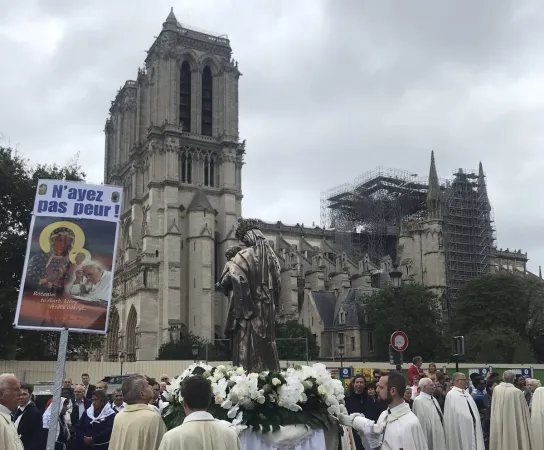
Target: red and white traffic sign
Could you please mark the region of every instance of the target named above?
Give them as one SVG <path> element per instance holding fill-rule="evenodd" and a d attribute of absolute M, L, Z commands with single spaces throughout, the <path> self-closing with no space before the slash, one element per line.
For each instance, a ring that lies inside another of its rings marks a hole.
<path fill-rule="evenodd" d="M 408 338 L 406 334 L 404 332 L 400 331 L 395 331 L 391 336 L 391 340 L 390 342 L 393 349 L 399 352 L 402 352 L 406 350 L 408 346 Z"/>

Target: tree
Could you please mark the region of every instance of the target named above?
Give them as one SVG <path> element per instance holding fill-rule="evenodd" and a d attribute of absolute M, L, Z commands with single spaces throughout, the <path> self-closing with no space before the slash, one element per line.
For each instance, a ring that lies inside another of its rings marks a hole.
<path fill-rule="evenodd" d="M 7 359 L 55 360 L 57 356 L 59 333 L 15 330 L 12 326 L 17 302 L 26 251 L 28 230 L 30 223 L 38 179 L 59 179 L 75 181 L 84 181 L 85 176 L 77 162 L 77 157 L 66 166 L 44 165 L 30 166 L 29 162 L 9 148 L 0 147 L 0 358 Z M 98 335 L 72 333 L 69 338 L 69 358 L 75 357 L 75 353 L 84 357 L 91 351 L 102 344 L 103 338 Z"/>
<path fill-rule="evenodd" d="M 436 360 L 445 357 L 445 340 L 440 303 L 440 299 L 423 285 L 412 283 L 406 283 L 397 291 L 391 287 L 384 288 L 363 299 L 362 304 L 368 317 L 369 324 L 373 327 L 373 337 L 376 360 L 389 360 L 389 344 L 392 333 L 397 330 L 403 331 L 407 334 L 409 342 L 408 348 L 403 355 L 405 361 L 409 361 L 415 356 L 421 356 L 425 361 Z"/>
<path fill-rule="evenodd" d="M 316 360 L 319 356 L 319 348 L 317 344 L 316 339 L 308 328 L 294 320 L 276 324 L 276 344 L 280 360 L 306 361 L 307 356 L 309 360 Z M 308 356 L 306 349 L 306 337 L 308 345 Z"/>
<path fill-rule="evenodd" d="M 469 343 L 469 339 L 491 340 L 486 336 L 491 336 L 495 342 L 504 342 L 504 337 L 498 334 L 498 329 L 505 336 L 510 336 L 513 340 L 510 347 L 503 347 L 500 351 L 504 358 L 494 362 L 507 362 L 507 360 L 519 360 L 518 354 L 522 354 L 532 360 L 536 356 L 539 361 L 544 360 L 544 283 L 536 277 L 515 275 L 508 273 L 501 272 L 476 278 L 466 283 L 460 291 L 456 302 L 452 324 L 452 328 L 458 334 L 465 335 L 466 345 L 477 349 L 480 344 Z M 522 347 L 528 347 L 530 351 L 521 350 Z"/>
<path fill-rule="evenodd" d="M 501 362 L 509 364 L 520 363 L 526 364 L 535 362 L 533 351 L 527 340 L 510 328 L 506 327 L 495 327 L 486 330 L 482 329 L 476 329 L 472 331 L 465 336 L 465 352 L 464 359 L 468 362 L 491 363 Z"/>

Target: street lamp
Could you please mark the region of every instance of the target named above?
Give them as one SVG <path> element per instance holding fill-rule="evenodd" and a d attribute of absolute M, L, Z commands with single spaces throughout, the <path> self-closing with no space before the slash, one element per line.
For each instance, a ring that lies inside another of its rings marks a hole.
<path fill-rule="evenodd" d="M 402 272 L 399 270 L 397 265 L 395 264 L 389 274 L 393 288 L 394 296 L 395 303 L 399 303 L 399 293 L 402 283 Z M 400 331 L 402 324 L 402 317 L 404 313 L 404 297 L 402 297 L 402 305 L 398 305 L 396 309 L 396 324 L 397 330 L 395 331 Z M 396 364 L 396 370 L 402 373 L 402 352 L 397 352 L 393 354 Z M 396 351 L 393 349 L 394 353 Z"/>
<path fill-rule="evenodd" d="M 343 369 L 343 358 L 345 354 L 345 347 L 343 344 L 339 344 L 341 345 L 338 345 L 338 353 L 340 357 L 341 369 Z"/>
<path fill-rule="evenodd" d="M 199 351 L 199 347 L 197 344 L 193 344 L 191 348 L 193 357 L 194 357 L 194 363 L 196 363 L 198 358 Z"/>
<path fill-rule="evenodd" d="M 126 357 L 126 353 L 124 352 L 119 352 L 120 371 L 120 373 L 121 377 L 123 374 L 123 365 L 125 361 Z"/>

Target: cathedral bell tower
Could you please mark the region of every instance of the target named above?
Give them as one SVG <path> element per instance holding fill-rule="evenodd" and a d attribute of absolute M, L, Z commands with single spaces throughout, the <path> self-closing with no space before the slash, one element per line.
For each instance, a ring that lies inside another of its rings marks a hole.
<path fill-rule="evenodd" d="M 172 9 L 163 24 L 161 32 L 147 53 L 144 69 L 139 69 L 136 81 L 127 81 L 113 101 L 106 127 L 105 182 L 124 185 L 123 237 L 119 239 L 119 258 L 114 281 L 116 295 L 114 307 L 119 314 L 119 332 L 121 345 L 130 345 L 136 359 L 155 359 L 159 346 L 190 332 L 210 341 L 222 336 L 227 310 L 225 297 L 212 289 L 225 262 L 224 251 L 236 242 L 233 231 L 241 214 L 241 174 L 246 143 L 239 140 L 238 127 L 238 82 L 241 74 L 233 58 L 228 36 L 198 31 L 179 23 Z"/>

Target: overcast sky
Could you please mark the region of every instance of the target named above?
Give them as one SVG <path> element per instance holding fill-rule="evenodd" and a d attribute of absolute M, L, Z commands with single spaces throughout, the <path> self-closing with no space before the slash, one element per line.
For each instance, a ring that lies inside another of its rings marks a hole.
<path fill-rule="evenodd" d="M 84 2 L 61 0 L 0 1 L 0 53 L 3 59 L 0 80 L 0 131 L 5 141 L 35 162 L 68 162 L 77 151 L 89 181 L 101 183 L 103 174 L 104 124 L 110 103 L 125 80 L 134 78 L 172 5 L 179 21 L 206 30 L 227 34 L 243 75 L 240 80 L 241 136 L 247 139 L 247 155 L 243 173 L 244 215 L 288 223 L 320 224 L 320 193 L 378 166 L 397 168 L 427 176 L 431 152 L 434 148 L 440 178 L 450 178 L 455 168 L 477 169 L 480 159 L 488 178 L 489 195 L 494 209 L 499 247 L 528 251 L 531 269 L 536 271 L 544 256 L 542 229 L 544 210 L 539 203 L 543 192 L 544 82 L 544 5 L 541 1 L 495 0 L 440 2 L 429 0 L 396 1 L 326 0 L 199 0 L 167 1 L 119 0 Z"/>

